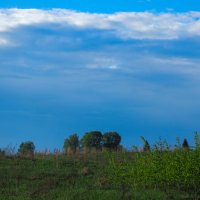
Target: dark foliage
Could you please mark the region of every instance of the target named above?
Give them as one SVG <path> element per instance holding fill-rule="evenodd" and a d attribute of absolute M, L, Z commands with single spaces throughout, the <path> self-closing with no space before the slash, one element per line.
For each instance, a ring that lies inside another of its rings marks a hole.
<path fill-rule="evenodd" d="M 189 149 L 189 145 L 187 139 L 184 139 L 183 144 L 182 145 L 183 149 L 188 150 Z"/>
<path fill-rule="evenodd" d="M 102 145 L 102 133 L 99 131 L 93 131 L 89 132 L 85 133 L 85 134 L 82 139 L 81 142 L 82 146 L 87 148 L 91 148 L 93 147 L 97 149 L 100 149 Z"/>
<path fill-rule="evenodd" d="M 79 139 L 77 134 L 73 134 L 68 137 L 70 138 L 65 139 L 63 149 L 64 147 L 64 149 L 66 153 L 69 149 L 71 150 L 75 153 L 77 149 L 79 146 Z"/>
<path fill-rule="evenodd" d="M 121 136 L 116 132 L 108 132 L 104 134 L 103 137 L 103 145 L 104 147 L 109 149 L 112 150 L 116 150 L 118 147 L 121 141 Z"/>
<path fill-rule="evenodd" d="M 25 142 L 23 142 L 21 143 L 19 148 L 18 151 L 20 154 L 25 155 L 30 155 L 34 154 L 35 148 L 35 146 L 33 142 L 29 141 Z"/>
<path fill-rule="evenodd" d="M 142 136 L 141 137 L 141 138 L 144 144 L 143 149 L 144 152 L 150 152 L 150 145 L 148 141 Z"/>

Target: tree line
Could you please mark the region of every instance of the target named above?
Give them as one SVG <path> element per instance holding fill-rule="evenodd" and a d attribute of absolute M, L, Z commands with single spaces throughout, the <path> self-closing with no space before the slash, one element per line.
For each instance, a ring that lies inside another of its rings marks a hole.
<path fill-rule="evenodd" d="M 120 150 L 122 149 L 122 145 L 120 145 L 121 139 L 121 135 L 117 132 L 107 132 L 103 133 L 99 131 L 91 131 L 85 133 L 82 138 L 79 139 L 79 137 L 76 133 L 72 134 L 67 138 L 64 140 L 63 149 L 65 153 L 75 154 L 78 150 L 85 151 L 89 152 L 93 150 L 98 151 L 102 151 L 102 149 L 104 149 L 110 151 L 115 151 Z M 35 146 L 33 142 L 32 141 L 28 141 L 26 142 L 22 142 L 19 147 L 18 152 L 19 154 L 24 155 L 33 155 L 35 151 Z M 141 135 L 141 139 L 143 142 L 143 146 L 142 151 L 145 152 L 150 152 L 151 148 L 149 142 L 142 136 Z M 185 150 L 189 150 L 190 147 L 188 143 L 187 139 L 184 139 L 183 143 L 178 145 Z M 5 152 L 4 151 L 0 149 L 0 154 L 5 154 Z M 160 148 L 155 144 L 153 148 L 156 149 Z M 137 147 L 135 147 L 135 151 L 139 151 Z M 197 132 L 196 135 L 198 136 Z"/>
<path fill-rule="evenodd" d="M 79 137 L 76 133 L 71 135 L 67 138 L 64 140 L 63 149 L 65 153 L 76 153 L 77 150 L 83 150 L 90 151 L 94 150 L 96 151 L 100 151 L 104 148 L 111 151 L 117 150 L 119 148 L 121 140 L 121 137 L 119 133 L 112 131 L 114 132 L 108 132 L 104 133 L 104 134 L 99 131 L 89 131 L 91 132 L 86 132 L 80 140 Z M 33 142 L 31 141 L 27 141 L 21 143 L 18 150 L 18 153 L 22 155 L 33 155 L 35 151 L 35 146 Z M 5 154 L 5 151 L 4 151 L 0 149 L 0 154 Z"/>
<path fill-rule="evenodd" d="M 77 149 L 84 149 L 89 150 L 94 149 L 98 151 L 103 149 L 101 148 L 105 148 L 109 150 L 117 150 L 119 147 L 121 140 L 121 136 L 116 132 L 107 132 L 103 134 L 99 131 L 90 131 L 92 132 L 87 132 L 79 141 L 79 138 L 77 134 L 73 134 L 68 137 L 64 142 L 64 148 L 65 152 L 70 151 L 74 153 L 75 153 Z"/>

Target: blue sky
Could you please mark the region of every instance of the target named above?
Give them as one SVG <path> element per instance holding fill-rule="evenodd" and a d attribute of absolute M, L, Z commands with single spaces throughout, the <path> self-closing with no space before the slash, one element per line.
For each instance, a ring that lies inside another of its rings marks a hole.
<path fill-rule="evenodd" d="M 152 144 L 161 137 L 167 139 L 172 145 L 178 136 L 182 139 L 187 137 L 192 144 L 193 132 L 200 129 L 199 125 L 200 109 L 200 22 L 200 4 L 196 1 L 168 1 L 164 0 L 138 1 L 116 1 L 112 0 L 106 1 L 79 0 L 67 1 L 27 1 L 13 0 L 0 2 L 0 137 L 0 147 L 5 147 L 10 144 L 19 145 L 21 141 L 33 140 L 38 150 L 49 148 L 62 148 L 64 139 L 73 133 L 78 133 L 81 137 L 86 131 L 95 130 L 107 131 L 112 130 L 118 131 L 122 136 L 122 144 L 128 147 L 135 145 L 141 145 L 140 136 L 144 135 Z"/>
<path fill-rule="evenodd" d="M 14 8 L 12 7 L 21 8 L 38 8 L 42 9 L 57 8 L 64 8 L 76 10 L 86 12 L 109 13 L 123 11 L 123 12 L 132 11 L 142 11 L 140 12 L 146 11 L 165 12 L 170 10 L 174 10 L 175 12 L 198 11 L 200 9 L 199 5 L 200 3 L 196 0 L 124 0 L 126 1 L 118 0 L 83 0 L 85 1 L 77 0 L 42 0 L 38 1 L 34 0 L 4 0 L 1 4 L 1 8 Z"/>

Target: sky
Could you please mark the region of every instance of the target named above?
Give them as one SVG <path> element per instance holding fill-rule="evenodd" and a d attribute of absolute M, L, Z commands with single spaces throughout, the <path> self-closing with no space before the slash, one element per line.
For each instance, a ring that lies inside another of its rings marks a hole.
<path fill-rule="evenodd" d="M 200 2 L 193 0 L 128 0 L 124 1 L 116 0 L 47 0 L 34 1 L 16 0 L 5 0 L 0 3 L 0 147 L 12 146 L 17 148 L 21 142 L 30 140 L 34 142 L 37 150 L 62 148 L 64 139 L 73 133 L 77 133 L 81 138 L 85 132 L 94 130 L 119 132 L 122 137 L 122 144 L 128 148 L 134 145 L 143 145 L 139 136 L 143 136 L 152 144 L 161 138 L 166 139 L 171 144 L 175 143 L 176 137 L 187 138 L 191 145 L 193 141 L 194 131 L 200 130 L 199 120 L 200 114 Z"/>

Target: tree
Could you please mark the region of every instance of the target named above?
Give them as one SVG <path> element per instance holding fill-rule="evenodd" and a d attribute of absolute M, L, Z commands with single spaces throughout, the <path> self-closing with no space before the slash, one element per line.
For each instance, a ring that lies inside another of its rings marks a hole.
<path fill-rule="evenodd" d="M 21 143 L 19 148 L 18 151 L 20 154 L 25 155 L 33 155 L 35 150 L 35 146 L 33 142 L 29 141 L 25 142 L 23 142 Z"/>
<path fill-rule="evenodd" d="M 117 150 L 118 147 L 121 141 L 121 136 L 116 132 L 106 132 L 103 136 L 103 145 L 104 147 L 109 149 L 112 150 Z"/>
<path fill-rule="evenodd" d="M 200 137 L 197 131 L 195 131 L 194 136 L 195 149 L 198 150 L 200 149 Z"/>
<path fill-rule="evenodd" d="M 189 145 L 187 139 L 184 139 L 182 146 L 183 149 L 188 150 L 189 150 Z"/>
<path fill-rule="evenodd" d="M 3 156 L 5 156 L 5 150 L 2 150 L 0 147 L 0 157 Z"/>
<path fill-rule="evenodd" d="M 150 146 L 148 141 L 142 136 L 141 137 L 141 138 L 144 144 L 143 149 L 144 152 L 150 152 Z"/>
<path fill-rule="evenodd" d="M 89 132 L 85 133 L 85 134 L 81 140 L 81 143 L 83 147 L 91 149 L 89 148 L 92 148 L 101 149 L 102 145 L 102 133 L 99 131 L 93 131 Z"/>
<path fill-rule="evenodd" d="M 73 152 L 74 154 L 79 146 L 79 139 L 77 135 L 78 134 L 73 134 L 68 137 L 70 138 L 65 139 L 63 149 L 64 147 L 65 152 L 69 151 L 69 150 Z"/>

